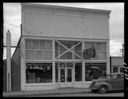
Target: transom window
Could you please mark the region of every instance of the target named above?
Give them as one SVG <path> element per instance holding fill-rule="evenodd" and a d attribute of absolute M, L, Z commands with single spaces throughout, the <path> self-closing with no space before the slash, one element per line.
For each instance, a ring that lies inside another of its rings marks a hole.
<path fill-rule="evenodd" d="M 48 40 L 38 40 L 26 39 L 25 42 L 25 56 L 26 60 L 51 60 L 52 58 L 52 41 Z"/>
<path fill-rule="evenodd" d="M 84 45 L 84 50 L 88 53 L 86 54 L 84 59 L 91 60 L 105 60 L 106 58 L 106 43 L 100 42 L 85 42 Z M 89 54 L 92 54 L 93 52 L 93 55 L 90 55 L 93 57 L 89 57 Z M 89 52 L 89 50 L 90 50 L 90 51 Z"/>

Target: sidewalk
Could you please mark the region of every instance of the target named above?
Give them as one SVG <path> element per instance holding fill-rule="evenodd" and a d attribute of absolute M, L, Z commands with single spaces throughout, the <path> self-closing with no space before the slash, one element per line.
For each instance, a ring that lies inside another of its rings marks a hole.
<path fill-rule="evenodd" d="M 90 90 L 87 88 L 59 88 L 61 89 L 47 90 L 43 90 L 33 91 L 29 91 L 15 92 L 5 92 L 3 93 L 3 97 L 15 97 L 19 96 L 17 97 L 24 96 L 22 97 L 33 95 L 31 96 L 36 95 L 47 95 L 51 94 L 49 95 L 54 94 L 62 94 L 75 93 L 89 92 Z"/>

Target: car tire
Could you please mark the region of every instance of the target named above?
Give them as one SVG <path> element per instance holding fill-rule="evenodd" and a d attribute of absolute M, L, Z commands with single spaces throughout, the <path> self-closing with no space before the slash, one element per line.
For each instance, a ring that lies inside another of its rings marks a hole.
<path fill-rule="evenodd" d="M 98 92 L 102 94 L 107 93 L 107 87 L 105 86 L 101 86 L 98 91 Z"/>

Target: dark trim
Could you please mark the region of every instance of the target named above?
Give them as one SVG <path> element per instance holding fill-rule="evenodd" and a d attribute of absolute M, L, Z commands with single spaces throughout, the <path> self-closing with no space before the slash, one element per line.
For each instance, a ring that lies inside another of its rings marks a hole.
<path fill-rule="evenodd" d="M 12 59 L 18 47 L 20 47 L 20 45 L 19 45 L 21 41 L 22 36 L 21 36 L 18 42 L 15 50 L 11 58 Z"/>
<path fill-rule="evenodd" d="M 110 73 L 112 73 L 112 60 L 110 55 Z"/>

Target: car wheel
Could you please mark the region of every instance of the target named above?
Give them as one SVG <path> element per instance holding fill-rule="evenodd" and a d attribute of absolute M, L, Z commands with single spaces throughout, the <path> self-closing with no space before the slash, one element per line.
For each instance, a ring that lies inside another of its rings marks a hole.
<path fill-rule="evenodd" d="M 106 86 L 101 86 L 99 89 L 99 93 L 103 93 L 101 94 L 107 93 L 107 89 Z"/>

